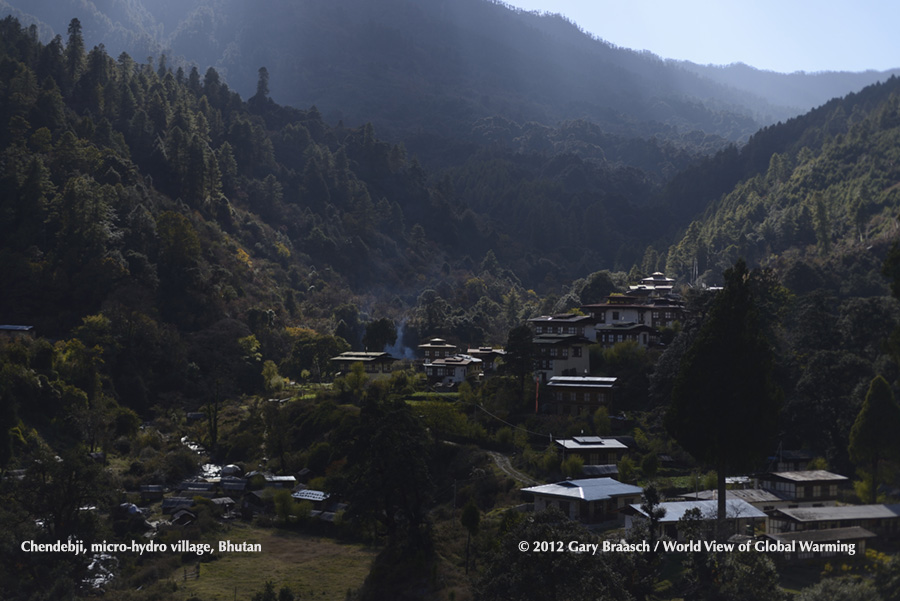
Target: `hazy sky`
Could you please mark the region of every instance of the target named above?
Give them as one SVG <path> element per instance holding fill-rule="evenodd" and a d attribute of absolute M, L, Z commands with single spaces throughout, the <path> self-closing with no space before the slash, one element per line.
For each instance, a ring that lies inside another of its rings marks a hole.
<path fill-rule="evenodd" d="M 782 72 L 837 70 L 863 71 L 869 69 L 883 70 L 900 66 L 900 3 L 895 0 L 615 0 L 506 0 L 508 4 L 525 9 L 563 14 L 587 31 L 618 46 L 640 50 L 648 50 L 664 58 L 684 59 L 703 64 L 726 64 L 742 62 L 758 68 Z"/>

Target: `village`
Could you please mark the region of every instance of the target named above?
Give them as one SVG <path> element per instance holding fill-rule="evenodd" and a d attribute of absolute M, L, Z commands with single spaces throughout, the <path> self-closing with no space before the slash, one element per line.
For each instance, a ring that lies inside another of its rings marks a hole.
<path fill-rule="evenodd" d="M 534 415 L 590 420 L 598 411 L 617 427 L 619 435 L 580 434 L 550 438 L 543 457 L 555 457 L 545 475 L 563 473 L 567 478 L 542 482 L 516 459 L 519 467 L 506 472 L 518 482 L 516 512 L 538 512 L 554 509 L 605 538 L 610 550 L 618 547 L 641 550 L 643 542 L 624 542 L 631 535 L 653 529 L 652 538 L 664 541 L 663 552 L 701 551 L 700 541 L 716 539 L 717 490 L 700 486 L 712 482 L 691 467 L 663 452 L 653 457 L 652 468 L 635 469 L 641 454 L 627 409 L 617 400 L 617 377 L 591 375 L 590 347 L 610 348 L 624 342 L 646 349 L 663 346 L 662 336 L 685 320 L 685 303 L 673 289 L 673 280 L 657 272 L 622 293 L 611 294 L 605 302 L 582 306 L 579 311 L 528 319 L 531 332 L 530 375 L 535 385 Z M 900 533 L 900 504 L 852 503 L 851 478 L 821 468 L 821 460 L 809 451 L 778 448 L 755 473 L 728 476 L 727 507 L 728 542 L 722 544 L 765 552 L 786 563 L 865 556 L 869 545 L 893 544 Z M 299 509 L 328 533 L 348 510 L 347 500 L 321 486 L 326 480 L 308 466 L 292 473 L 276 473 L 264 467 L 244 472 L 237 464 L 210 467 L 201 477 L 189 477 L 177 485 L 141 484 L 139 505 L 126 506 L 133 519 L 143 523 L 144 536 L 153 537 L 159 528 L 188 528 L 198 520 L 198 504 L 214 508 L 215 514 L 228 521 L 280 515 L 286 521 Z M 461 386 L 479 386 L 504 371 L 508 349 L 486 346 L 463 348 L 440 338 L 431 338 L 418 346 L 419 358 L 412 366 L 423 375 L 427 390 L 453 402 Z M 349 351 L 331 358 L 339 379 L 357 369 L 371 382 L 390 380 L 400 361 L 386 352 Z M 688 475 L 688 486 L 663 488 L 659 503 L 647 506 L 645 486 L 659 486 L 654 476 L 663 472 Z M 188 422 L 205 423 L 206 413 L 187 413 Z M 286 397 L 267 401 L 277 406 L 292 402 Z M 151 513 L 160 518 L 153 523 L 142 518 Z M 196 453 L 205 454 L 205 449 L 193 444 Z"/>

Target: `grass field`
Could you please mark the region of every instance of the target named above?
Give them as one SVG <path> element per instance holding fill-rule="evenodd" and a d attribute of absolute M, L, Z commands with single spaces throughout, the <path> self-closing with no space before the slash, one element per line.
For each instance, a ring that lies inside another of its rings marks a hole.
<path fill-rule="evenodd" d="M 184 580 L 183 569 L 172 575 L 178 586 L 177 599 L 186 599 L 195 596 L 206 601 L 248 600 L 263 588 L 267 581 L 273 581 L 276 592 L 283 586 L 289 586 L 298 598 L 313 598 L 325 600 L 344 600 L 349 590 L 360 589 L 369 571 L 377 551 L 359 544 L 342 544 L 329 539 L 290 532 L 256 528 L 241 524 L 235 524 L 220 539 L 234 542 L 260 543 L 261 553 L 221 553 L 215 561 L 201 563 L 199 578 Z"/>

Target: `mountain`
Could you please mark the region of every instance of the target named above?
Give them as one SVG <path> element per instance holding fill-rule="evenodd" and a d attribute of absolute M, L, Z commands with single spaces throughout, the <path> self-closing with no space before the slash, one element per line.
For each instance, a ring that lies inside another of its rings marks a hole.
<path fill-rule="evenodd" d="M 805 115 L 760 131 L 743 148 L 722 152 L 679 174 L 668 186 L 667 197 L 671 203 L 696 198 L 698 208 L 708 202 L 700 217 L 689 225 L 680 240 L 668 250 L 667 272 L 695 280 L 713 281 L 740 256 L 751 262 L 776 266 L 788 285 L 805 293 L 822 287 L 844 294 L 885 294 L 879 267 L 897 234 L 897 217 L 900 212 L 900 154 L 900 79 L 894 78 L 831 101 Z"/>
<path fill-rule="evenodd" d="M 879 81 L 884 81 L 895 75 L 900 75 L 900 69 L 893 69 L 885 71 L 868 70 L 863 72 L 835 72 L 831 71 L 782 73 L 758 69 L 742 63 L 721 66 L 711 65 L 700 65 L 687 61 L 671 61 L 667 62 L 721 84 L 764 99 L 776 106 L 786 107 L 785 114 L 777 118 L 781 120 L 802 114 L 823 104 L 834 98 L 845 96 L 849 91 L 856 91 Z"/>
<path fill-rule="evenodd" d="M 805 88 L 818 87 L 819 76 L 791 75 L 788 80 L 797 93 L 785 94 L 777 82 L 756 88 L 725 71 L 667 62 L 652 54 L 619 48 L 589 35 L 561 16 L 519 11 L 503 3 L 483 0 L 271 1 L 256 4 L 235 0 L 191 0 L 184 2 L 147 2 L 143 0 L 68 0 L 64 2 L 3 0 L 3 10 L 27 22 L 36 22 L 45 42 L 53 32 L 64 35 L 70 18 L 81 18 L 88 46 L 103 42 L 114 55 L 123 50 L 142 61 L 146 55 L 168 54 L 170 64 L 199 65 L 201 73 L 210 65 L 245 98 L 255 93 L 260 66 L 267 68 L 272 99 L 296 107 L 318 106 L 327 121 L 357 125 L 371 121 L 387 140 L 408 139 L 425 131 L 445 138 L 467 138 L 478 120 L 498 116 L 522 125 L 531 121 L 552 126 L 561 121 L 583 120 L 599 124 L 606 132 L 642 138 L 657 136 L 671 140 L 696 129 L 729 140 L 743 140 L 762 126 L 794 116 L 823 93 L 799 95 Z M 868 73 L 834 80 L 827 92 L 839 96 L 878 79 L 882 74 Z M 412 145 L 416 154 L 428 144 Z"/>

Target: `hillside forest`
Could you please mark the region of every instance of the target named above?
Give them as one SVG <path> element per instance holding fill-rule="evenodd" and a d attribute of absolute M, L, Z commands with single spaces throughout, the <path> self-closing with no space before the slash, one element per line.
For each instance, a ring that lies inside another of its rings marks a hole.
<path fill-rule="evenodd" d="M 811 599 L 830 586 L 885 599 L 896 598 L 900 562 L 889 547 L 829 574 L 786 578 L 765 556 L 665 559 L 620 554 L 596 561 L 570 554 L 542 564 L 513 550 L 516 540 L 595 536 L 555 514 L 519 514 L 521 484 L 562 479 L 578 471 L 560 463 L 549 439 L 582 433 L 630 436 L 638 453 L 618 466 L 620 480 L 674 494 L 717 479 L 713 465 L 685 451 L 665 424 L 677 382 L 723 297 L 716 289 L 740 286 L 757 317 L 778 406 L 767 435 L 771 448 L 811 450 L 816 465 L 852 478 L 845 500 L 897 501 L 899 452 L 865 465 L 851 449 L 851 432 L 878 375 L 895 389 L 900 372 L 900 253 L 895 245 L 900 207 L 900 82 L 894 77 L 757 132 L 739 146 L 696 132 L 668 138 L 614 133 L 583 119 L 550 126 L 492 115 L 473 121 L 480 137 L 434 146 L 422 160 L 401 142 L 382 139 L 371 122 L 354 127 L 322 117 L 329 107 L 294 108 L 273 101 L 269 69 L 259 65 L 255 93 L 243 100 L 216 70 L 169 66 L 164 54 L 149 61 L 86 47 L 79 20 L 70 21 L 66 36 L 41 43 L 36 29 L 6 17 L 0 30 L 0 323 L 33 326 L 30 335 L 0 339 L 0 589 L 8 599 L 290 599 L 311 596 L 358 599 L 476 599 L 537 598 L 555 585 L 558 599 L 737 599 L 742 582 L 772 597 Z M 339 518 L 328 524 L 310 517 L 312 505 L 276 493 L 271 516 L 230 523 L 213 503 L 198 497 L 193 524 L 161 531 L 159 540 L 215 541 L 231 533 L 276 546 L 315 540 L 326 566 L 325 546 L 357 562 L 332 579 L 247 565 L 232 569 L 220 555 L 119 556 L 108 562 L 106 579 L 91 556 L 22 554 L 20 541 L 128 541 L 142 537 L 143 522 L 120 508 L 140 499 L 141 485 L 174 485 L 196 476 L 205 462 L 280 473 L 306 472 L 311 486 L 347 503 Z M 587 417 L 536 414 L 534 400 L 548 393 L 532 383 L 529 318 L 583 310 L 655 272 L 672 277 L 687 309 L 685 319 L 663 333 L 664 344 L 647 349 L 631 343 L 591 348 L 590 374 L 619 377 L 617 401 Z M 438 394 L 414 363 L 418 346 L 434 336 L 458 345 L 506 347 L 507 357 L 497 376 Z M 360 367 L 339 374 L 330 359 L 346 350 L 387 350 L 402 360 L 389 379 L 371 382 Z"/>

